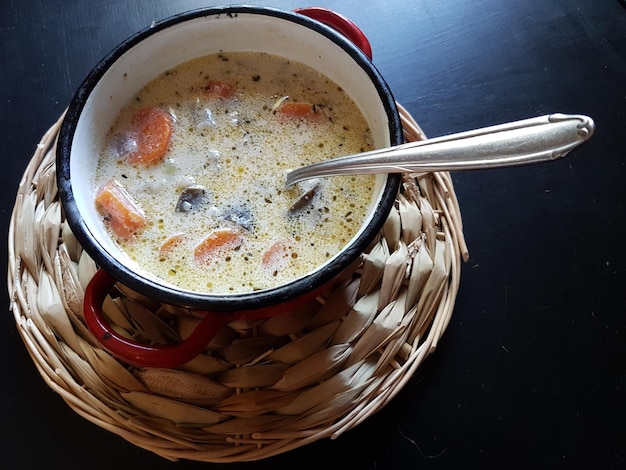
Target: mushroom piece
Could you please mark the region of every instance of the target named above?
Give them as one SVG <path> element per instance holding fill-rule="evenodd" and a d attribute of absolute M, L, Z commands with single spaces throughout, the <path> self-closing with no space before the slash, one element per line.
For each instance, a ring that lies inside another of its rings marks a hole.
<path fill-rule="evenodd" d="M 250 211 L 247 207 L 242 206 L 238 206 L 230 209 L 224 213 L 223 218 L 228 221 L 232 222 L 244 229 L 248 231 L 252 231 L 253 225 L 253 219 L 252 215 Z"/>
<path fill-rule="evenodd" d="M 289 209 L 289 213 L 293 214 L 297 212 L 301 209 L 309 205 L 314 196 L 316 195 L 320 187 L 320 182 L 317 178 L 316 180 L 311 180 L 310 186 L 304 189 L 304 191 Z"/>
<path fill-rule="evenodd" d="M 182 212 L 186 213 L 191 211 L 197 209 L 207 201 L 209 193 L 207 189 L 200 185 L 192 185 L 183 189 L 176 204 L 175 209 L 176 212 Z"/>

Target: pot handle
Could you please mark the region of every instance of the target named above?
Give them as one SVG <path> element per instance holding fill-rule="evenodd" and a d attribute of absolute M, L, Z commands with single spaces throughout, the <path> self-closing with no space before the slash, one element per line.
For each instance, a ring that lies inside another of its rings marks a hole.
<path fill-rule="evenodd" d="M 231 314 L 208 312 L 190 335 L 181 343 L 170 345 L 153 345 L 141 343 L 127 338 L 116 332 L 106 319 L 102 311 L 102 304 L 117 281 L 104 270 L 99 269 L 86 287 L 83 309 L 87 325 L 99 343 L 114 356 L 128 363 L 142 367 L 173 368 L 186 363 L 201 353 L 210 341 L 220 329 L 234 319 Z"/>
<path fill-rule="evenodd" d="M 372 58 L 372 49 L 368 39 L 358 26 L 349 19 L 334 11 L 323 7 L 308 7 L 304 8 L 299 8 L 294 10 L 295 12 L 316 20 L 329 26 L 345 36 L 350 40 L 371 60 Z"/>

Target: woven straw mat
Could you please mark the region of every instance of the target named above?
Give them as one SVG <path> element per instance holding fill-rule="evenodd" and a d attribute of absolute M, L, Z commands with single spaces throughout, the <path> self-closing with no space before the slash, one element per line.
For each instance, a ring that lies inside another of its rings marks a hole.
<path fill-rule="evenodd" d="M 34 363 L 46 384 L 82 417 L 140 447 L 171 460 L 183 459 L 210 462 L 250 461 L 269 457 L 323 438 L 336 438 L 385 406 L 407 382 L 427 356 L 434 351 L 451 318 L 459 283 L 461 261 L 468 260 L 459 208 L 449 173 L 404 175 L 402 189 L 383 229 L 356 269 L 339 286 L 305 308 L 256 322 L 234 321 L 224 328 L 201 355 L 179 369 L 137 369 L 118 361 L 101 348 L 83 322 L 82 304 L 84 289 L 97 267 L 82 249 L 65 222 L 58 197 L 55 169 L 55 141 L 62 118 L 41 139 L 20 183 L 9 229 L 8 289 L 17 328 Z M 156 302 L 120 285 L 105 301 L 104 312 L 118 330 L 138 340 L 160 342 L 185 337 L 198 321 L 190 311 Z M 425 138 L 420 128 L 403 107 L 399 106 L 407 142 Z"/>

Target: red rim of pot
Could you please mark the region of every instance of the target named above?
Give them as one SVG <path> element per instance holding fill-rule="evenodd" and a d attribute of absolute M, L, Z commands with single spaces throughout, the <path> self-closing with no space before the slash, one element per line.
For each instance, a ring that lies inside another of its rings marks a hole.
<path fill-rule="evenodd" d="M 165 303 L 203 310 L 228 313 L 253 310 L 283 303 L 327 284 L 360 256 L 381 229 L 395 200 L 400 182 L 400 175 L 389 175 L 375 214 L 364 231 L 325 268 L 279 287 L 250 293 L 224 295 L 190 292 L 143 277 L 122 263 L 103 249 L 83 219 L 75 202 L 71 184 L 70 159 L 73 138 L 81 113 L 94 89 L 104 74 L 118 58 L 135 45 L 151 35 L 177 24 L 194 18 L 224 15 L 233 16 L 244 14 L 268 15 L 292 21 L 327 37 L 344 50 L 367 74 L 374 84 L 387 115 L 391 145 L 397 145 L 403 142 L 402 128 L 395 101 L 387 84 L 364 52 L 343 35 L 347 34 L 365 48 L 369 48 L 369 43 L 361 31 L 348 20 L 343 24 L 339 18 L 343 34 L 306 15 L 331 23 L 328 19 L 334 12 L 323 9 L 303 9 L 296 13 L 271 8 L 248 6 L 229 6 L 195 10 L 183 13 L 161 21 L 137 33 L 122 43 L 97 64 L 80 86 L 69 106 L 60 130 L 57 147 L 57 180 L 60 197 L 68 224 L 81 245 L 100 267 L 116 280 L 138 292 Z"/>

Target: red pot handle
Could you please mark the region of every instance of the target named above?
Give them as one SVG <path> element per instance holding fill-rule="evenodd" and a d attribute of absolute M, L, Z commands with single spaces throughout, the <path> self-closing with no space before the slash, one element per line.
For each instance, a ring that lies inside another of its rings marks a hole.
<path fill-rule="evenodd" d="M 316 20 L 329 26 L 345 36 L 353 42 L 371 61 L 372 57 L 372 50 L 368 39 L 358 26 L 350 20 L 342 15 L 329 9 L 321 7 L 307 7 L 294 10 L 295 12 Z"/>
<path fill-rule="evenodd" d="M 116 282 L 114 278 L 100 268 L 89 283 L 86 289 L 83 309 L 87 325 L 101 345 L 114 356 L 128 363 L 142 367 L 174 368 L 188 362 L 202 352 L 206 346 L 219 330 L 234 318 L 232 314 L 207 312 L 205 316 L 190 335 L 181 343 L 170 345 L 150 345 L 131 340 L 121 335 L 115 331 L 106 319 L 102 311 L 102 304 Z"/>

